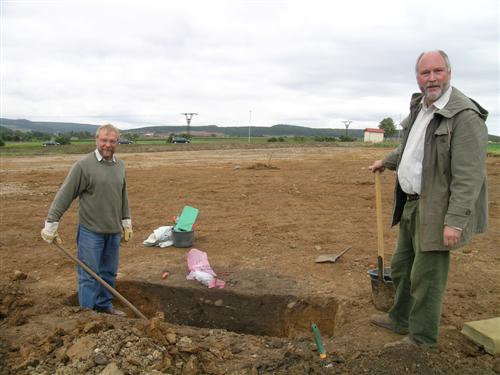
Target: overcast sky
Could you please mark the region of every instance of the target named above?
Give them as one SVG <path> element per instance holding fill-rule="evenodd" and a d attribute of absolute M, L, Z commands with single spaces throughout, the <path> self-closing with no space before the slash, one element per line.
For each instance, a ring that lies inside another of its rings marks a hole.
<path fill-rule="evenodd" d="M 423 50 L 442 49 L 449 54 L 452 66 L 452 84 L 477 101 L 491 113 L 488 121 L 489 133 L 500 135 L 499 92 L 499 0 L 458 1 L 454 0 L 302 1 L 284 0 L 234 1 L 184 1 L 1 0 L 1 117 L 46 121 L 80 122 L 98 124 L 110 122 L 123 129 L 154 125 L 185 125 L 181 112 L 198 112 L 191 125 L 247 126 L 269 126 L 280 123 L 322 128 L 344 128 L 343 120 L 352 120 L 351 128 L 376 127 L 383 118 L 391 117 L 398 123 L 407 113 L 411 93 L 418 91 L 414 71 L 415 58 Z"/>

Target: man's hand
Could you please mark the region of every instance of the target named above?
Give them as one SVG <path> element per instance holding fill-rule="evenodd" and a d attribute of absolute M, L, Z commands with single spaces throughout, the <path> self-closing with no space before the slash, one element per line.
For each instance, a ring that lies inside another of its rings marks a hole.
<path fill-rule="evenodd" d="M 444 246 L 448 247 L 452 247 L 458 244 L 459 241 L 461 237 L 461 231 L 458 229 L 445 225 L 444 227 L 443 238 L 443 242 Z"/>
<path fill-rule="evenodd" d="M 123 219 L 122 222 L 123 231 L 122 232 L 122 241 L 124 242 L 128 242 L 132 239 L 133 235 L 133 233 L 131 219 Z"/>
<path fill-rule="evenodd" d="M 60 244 L 62 243 L 62 240 L 61 240 L 57 231 L 59 223 L 57 222 L 50 222 L 45 221 L 45 225 L 43 229 L 41 231 L 41 236 L 43 240 L 50 244 L 54 242 L 55 241 Z"/>
<path fill-rule="evenodd" d="M 369 168 L 373 173 L 378 172 L 382 173 L 385 169 L 385 165 L 384 167 L 383 162 L 382 160 L 376 160 Z"/>

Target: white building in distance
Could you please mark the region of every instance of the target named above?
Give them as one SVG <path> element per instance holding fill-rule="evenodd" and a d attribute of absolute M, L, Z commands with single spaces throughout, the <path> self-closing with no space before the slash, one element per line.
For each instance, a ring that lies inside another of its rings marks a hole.
<path fill-rule="evenodd" d="M 376 143 L 383 142 L 384 140 L 384 131 L 383 129 L 373 128 L 366 128 L 364 131 L 364 142 L 369 142 Z"/>

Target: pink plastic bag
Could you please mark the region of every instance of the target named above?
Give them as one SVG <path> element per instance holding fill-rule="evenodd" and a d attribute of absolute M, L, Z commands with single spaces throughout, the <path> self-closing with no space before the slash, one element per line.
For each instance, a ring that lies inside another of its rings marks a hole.
<path fill-rule="evenodd" d="M 195 279 L 201 283 L 209 288 L 224 288 L 225 284 L 223 280 L 218 279 L 216 273 L 212 269 L 209 263 L 208 258 L 206 253 L 197 249 L 191 249 L 188 253 L 187 257 L 187 261 L 188 267 L 190 272 L 186 278 L 189 280 Z"/>

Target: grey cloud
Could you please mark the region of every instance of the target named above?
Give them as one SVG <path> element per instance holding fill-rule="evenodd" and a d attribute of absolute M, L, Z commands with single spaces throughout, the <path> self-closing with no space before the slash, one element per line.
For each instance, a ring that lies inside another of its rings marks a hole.
<path fill-rule="evenodd" d="M 309 4 L 294 1 L 252 2 L 224 1 L 215 5 L 209 2 L 191 1 L 184 3 L 117 1 L 98 2 L 92 1 L 54 2 L 44 7 L 32 2 L 2 4 L 4 58 L 2 62 L 2 95 L 4 99 L 4 116 L 49 120 L 54 117 L 112 119 L 127 127 L 149 121 L 159 125 L 179 121 L 179 112 L 192 110 L 200 113 L 198 122 L 222 125 L 247 124 L 249 110 L 253 110 L 254 120 L 264 125 L 287 122 L 325 127 L 339 127 L 339 121 L 346 118 L 354 120 L 353 126 L 376 125 L 381 118 L 406 113 L 411 93 L 418 90 L 413 72 L 415 59 L 422 50 L 444 48 L 452 59 L 454 84 L 492 111 L 490 124 L 498 132 L 498 23 L 495 0 L 482 0 L 457 7 L 449 0 L 437 3 L 426 0 L 405 2 L 386 0 L 376 4 L 365 3 L 360 14 L 360 3 L 352 2 L 340 8 L 333 2 L 321 1 Z"/>

